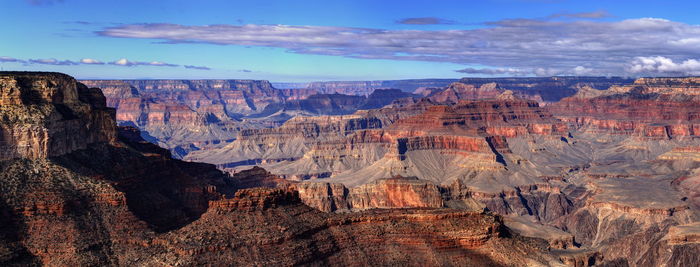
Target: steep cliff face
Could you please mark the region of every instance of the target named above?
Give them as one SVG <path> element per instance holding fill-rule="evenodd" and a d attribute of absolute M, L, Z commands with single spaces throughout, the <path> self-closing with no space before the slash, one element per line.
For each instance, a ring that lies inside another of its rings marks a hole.
<path fill-rule="evenodd" d="M 412 178 L 394 177 L 396 178 L 381 179 L 361 186 L 348 189 L 343 184 L 315 182 L 316 183 L 302 183 L 294 184 L 294 188 L 298 190 L 302 202 L 321 211 L 356 210 L 363 210 L 381 208 L 441 208 L 445 206 L 440 189 L 436 184 L 426 181 L 420 180 L 414 177 Z"/>
<path fill-rule="evenodd" d="M 139 127 L 143 132 L 144 138 L 169 149 L 178 157 L 184 156 L 191 151 L 221 146 L 231 141 L 241 128 L 259 128 L 264 126 L 254 121 L 243 122 L 239 118 L 244 115 L 262 111 L 266 105 L 285 101 L 284 92 L 274 89 L 267 81 L 235 80 L 87 80 L 82 82 L 91 86 L 100 87 L 106 96 L 108 105 L 117 109 L 117 120 L 120 124 Z"/>
<path fill-rule="evenodd" d="M 252 110 L 262 110 L 267 104 L 284 101 L 282 91 L 274 89 L 268 81 L 244 80 L 140 80 L 104 81 L 96 80 L 94 81 L 81 81 L 88 85 L 102 88 L 107 91 L 116 90 L 124 90 L 122 82 L 136 89 L 140 95 L 147 95 L 162 100 L 169 100 L 174 103 L 183 102 L 193 109 L 203 106 L 214 105 L 222 105 L 228 113 L 239 113 Z M 117 96 L 110 92 L 106 96 Z"/>
<path fill-rule="evenodd" d="M 354 96 L 339 94 L 317 94 L 308 97 L 302 100 L 293 100 L 278 104 L 268 105 L 261 115 L 266 115 L 278 112 L 295 113 L 295 112 L 313 115 L 321 114 L 334 115 L 350 114 L 355 111 L 365 102 L 366 98 L 359 96 Z"/>
<path fill-rule="evenodd" d="M 67 75 L 55 73 L 16 73 L 0 72 L 0 160 L 16 158 L 30 158 L 35 159 L 63 155 L 79 149 L 83 149 L 94 143 L 106 143 L 113 142 L 116 137 L 114 122 L 114 110 L 106 107 L 104 98 L 97 88 L 88 88 Z"/>
<path fill-rule="evenodd" d="M 695 78 L 642 78 L 629 85 L 614 87 L 604 91 L 589 89 L 548 107 L 550 111 L 563 120 L 587 131 L 594 132 L 628 135 L 635 135 L 643 138 L 662 139 L 668 139 L 676 137 L 697 136 L 700 132 L 700 100 L 697 96 L 700 91 L 700 82 Z"/>

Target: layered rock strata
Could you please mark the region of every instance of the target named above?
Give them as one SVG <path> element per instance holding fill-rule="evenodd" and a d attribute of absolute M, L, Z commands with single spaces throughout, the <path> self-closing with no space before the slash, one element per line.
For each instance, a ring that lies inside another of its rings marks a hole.
<path fill-rule="evenodd" d="M 0 158 L 0 265 L 92 266 L 113 265 L 305 265 L 393 265 L 402 264 L 475 266 L 494 265 L 513 266 L 523 262 L 534 265 L 548 265 L 561 263 L 560 259 L 550 254 L 538 240 L 514 235 L 504 226 L 501 217 L 487 213 L 438 209 L 375 210 L 346 214 L 322 213 L 303 204 L 296 191 L 285 189 L 239 189 L 248 186 L 279 182 L 259 168 L 229 176 L 215 169 L 212 165 L 174 160 L 168 151 L 143 140 L 137 128 L 121 127 L 117 136 L 112 112 L 111 138 L 93 142 L 85 139 L 82 147 L 59 154 L 21 154 L 15 158 Z M 69 77 L 57 74 L 8 73 L 3 75 L 16 79 L 24 79 L 34 92 L 50 95 L 54 92 L 100 100 L 100 91 L 92 90 L 86 96 Z M 416 201 L 389 194 L 385 196 L 390 203 L 412 203 Z M 412 183 L 388 182 L 387 187 L 415 188 Z M 36 105 L 32 103 L 20 105 L 13 101 L 12 110 L 19 115 L 22 107 Z M 66 81 L 55 90 L 42 84 Z M 88 119 L 93 113 L 76 113 L 76 119 Z M 94 135 L 108 129 L 89 128 Z M 53 94 L 51 105 L 59 102 L 58 94 Z M 384 193 L 365 190 L 364 194 L 375 195 Z M 53 118 L 49 117 L 43 120 L 49 125 Z M 89 105 L 79 104 L 87 110 Z"/>
<path fill-rule="evenodd" d="M 104 97 L 97 88 L 89 88 L 69 76 L 56 73 L 16 73 L 0 72 L 0 160 L 4 160 L 16 158 L 28 158 L 35 159 L 63 155 L 88 146 L 95 143 L 109 143 L 114 141 L 116 137 L 114 114 L 114 110 L 106 107 Z"/>

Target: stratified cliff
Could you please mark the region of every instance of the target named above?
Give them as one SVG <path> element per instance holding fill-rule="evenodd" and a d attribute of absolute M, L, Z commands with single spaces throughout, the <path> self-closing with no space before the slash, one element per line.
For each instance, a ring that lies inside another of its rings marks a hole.
<path fill-rule="evenodd" d="M 114 114 L 114 110 L 105 106 L 105 98 L 97 88 L 90 88 L 78 83 L 70 76 L 54 73 L 22 73 L 0 72 L 0 160 L 4 160 L 16 158 L 28 158 L 32 159 L 63 155 L 79 149 L 84 149 L 90 144 L 101 142 L 112 142 L 116 137 Z"/>
<path fill-rule="evenodd" d="M 351 114 L 359 109 L 380 108 L 399 98 L 413 97 L 414 95 L 396 90 L 380 90 L 366 97 L 336 94 L 319 94 L 315 89 L 275 89 L 268 81 L 238 80 L 84 80 L 86 85 L 102 88 L 107 99 L 107 106 L 117 108 L 117 120 L 120 125 L 136 126 L 142 130 L 145 139 L 171 150 L 176 157 L 183 157 L 193 151 L 219 148 L 234 140 L 242 129 L 255 129 L 278 126 L 294 116 L 306 116 Z"/>
<path fill-rule="evenodd" d="M 169 149 L 179 157 L 183 156 L 191 151 L 224 145 L 232 140 L 241 128 L 258 128 L 264 126 L 254 122 L 244 122 L 239 119 L 244 115 L 262 111 L 267 105 L 284 101 L 285 97 L 282 91 L 276 90 L 266 81 L 238 80 L 89 80 L 82 82 L 88 85 L 101 88 L 106 96 L 108 106 L 118 109 L 116 118 L 120 125 L 138 126 L 147 140 Z"/>
<path fill-rule="evenodd" d="M 602 91 L 590 89 L 581 92 L 549 107 L 552 112 L 562 119 L 590 132 L 596 132 L 627 135 L 632 134 L 640 137 L 662 139 L 696 136 L 700 135 L 700 80 L 696 78 L 642 78 L 629 85 L 615 87 Z"/>

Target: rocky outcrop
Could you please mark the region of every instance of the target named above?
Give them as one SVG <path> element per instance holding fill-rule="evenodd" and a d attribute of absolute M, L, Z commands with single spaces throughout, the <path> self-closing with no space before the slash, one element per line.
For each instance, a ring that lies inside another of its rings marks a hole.
<path fill-rule="evenodd" d="M 587 132 L 632 135 L 644 138 L 659 139 L 667 139 L 679 137 L 697 136 L 700 132 L 700 110 L 698 110 L 700 100 L 697 96 L 700 87 L 697 78 L 642 78 L 629 85 L 613 87 L 605 91 L 593 91 L 589 89 L 587 93 L 582 93 L 565 99 L 548 107 L 553 114 L 578 128 L 584 128 Z"/>
<path fill-rule="evenodd" d="M 381 208 L 441 208 L 445 206 L 440 188 L 432 182 L 419 180 L 415 177 L 411 178 L 396 177 L 383 179 L 349 189 L 342 184 L 317 182 L 299 183 L 292 186 L 298 190 L 303 203 L 323 211 L 363 210 Z"/>
<path fill-rule="evenodd" d="M 176 157 L 181 157 L 194 150 L 218 147 L 230 142 L 240 129 L 262 127 L 255 122 L 240 122 L 241 116 L 262 111 L 266 105 L 285 101 L 284 92 L 274 89 L 267 81 L 235 80 L 86 80 L 82 82 L 91 86 L 100 87 L 106 96 L 108 105 L 117 109 L 117 119 L 120 124 L 139 127 L 143 132 L 143 137 L 149 141 L 156 143 L 171 150 Z"/>
<path fill-rule="evenodd" d="M 55 73 L 25 73 L 1 72 L 0 80 L 0 160 L 6 160 L 16 158 L 25 158 L 36 159 L 63 155 L 88 146 L 95 143 L 109 143 L 114 141 L 116 137 L 114 114 L 114 110 L 106 107 L 104 96 L 95 88 L 89 88 L 66 75 Z"/>
<path fill-rule="evenodd" d="M 558 261 L 543 252 L 544 248 L 529 244 L 525 239 L 509 239 L 500 218 L 475 212 L 464 212 L 440 210 L 381 210 L 344 214 L 324 214 L 309 208 L 292 199 L 283 198 L 283 202 L 262 202 L 270 207 L 263 210 L 256 209 L 243 211 L 237 209 L 232 211 L 212 210 L 203 215 L 201 219 L 186 227 L 157 238 L 154 243 L 167 247 L 168 255 L 177 255 L 177 262 L 188 265 L 229 262 L 234 264 L 289 265 L 311 264 L 332 265 L 392 265 L 402 263 L 436 265 L 511 265 L 512 259 L 520 259 L 524 262 L 544 264 Z M 279 199 L 280 189 L 246 191 L 235 198 L 238 203 L 260 203 L 260 199 Z M 157 257 L 166 260 L 165 264 L 175 264 L 175 258 Z M 508 252 L 497 248 L 507 248 Z"/>
<path fill-rule="evenodd" d="M 435 92 L 427 96 L 431 100 L 441 103 L 445 103 L 450 102 L 455 103 L 461 100 L 473 100 L 494 98 L 500 94 L 503 90 L 495 83 L 490 83 L 477 86 L 456 82 L 449 85 L 446 89 Z"/>

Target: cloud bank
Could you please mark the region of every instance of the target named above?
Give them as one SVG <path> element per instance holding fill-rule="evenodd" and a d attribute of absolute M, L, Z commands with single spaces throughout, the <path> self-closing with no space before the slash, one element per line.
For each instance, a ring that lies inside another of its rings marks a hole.
<path fill-rule="evenodd" d="M 141 61 L 132 61 L 125 58 L 122 58 L 118 60 L 107 63 L 93 58 L 83 58 L 79 61 L 65 60 L 59 60 L 54 58 L 42 59 L 32 59 L 24 60 L 6 56 L 0 56 L 0 63 L 6 62 L 9 63 L 21 63 L 27 65 L 33 64 L 65 66 L 76 65 L 110 65 L 127 67 L 142 66 L 165 67 L 178 67 L 181 65 L 168 63 L 158 61 L 145 62 Z M 183 65 L 183 67 L 188 69 L 205 70 L 212 70 L 208 67 L 204 66 Z"/>
<path fill-rule="evenodd" d="M 677 63 L 673 60 L 669 58 L 658 56 L 654 57 L 638 57 L 631 63 L 628 70 L 632 73 L 639 73 L 645 75 L 653 75 L 657 74 L 666 75 L 700 75 L 700 61 L 695 59 L 688 59 Z"/>
<path fill-rule="evenodd" d="M 114 65 L 131 67 L 134 66 L 149 66 L 170 67 L 175 67 L 180 66 L 176 64 L 172 64 L 156 61 L 149 62 L 129 61 L 129 60 L 125 58 L 121 58 L 121 59 L 109 63 L 109 64 Z"/>
<path fill-rule="evenodd" d="M 81 63 L 69 60 L 59 60 L 52 58 L 50 59 L 29 59 L 28 62 L 31 63 L 35 64 L 54 65 L 77 65 Z"/>
<path fill-rule="evenodd" d="M 151 39 L 171 44 L 186 43 L 270 47 L 282 48 L 291 53 L 340 56 L 354 58 L 448 62 L 467 65 L 485 65 L 493 68 L 526 70 L 538 74 L 571 72 L 578 67 L 578 72 L 593 75 L 622 75 L 635 74 L 629 66 L 641 57 L 663 57 L 682 64 L 687 60 L 700 57 L 700 26 L 654 18 L 642 18 L 617 21 L 578 20 L 566 21 L 527 19 L 516 19 L 497 21 L 476 29 L 436 30 L 394 30 L 346 27 L 273 25 L 208 25 L 152 24 L 128 24 L 105 28 L 96 33 L 101 36 L 122 38 Z M 589 13 L 560 14 L 555 16 L 570 18 L 600 18 L 608 15 L 601 11 Z M 659 72 L 668 70 L 660 67 Z"/>
<path fill-rule="evenodd" d="M 26 61 L 18 59 L 10 57 L 4 56 L 0 56 L 0 62 L 16 62 L 23 63 Z"/>
<path fill-rule="evenodd" d="M 184 67 L 188 69 L 205 70 L 210 70 L 210 68 L 205 66 L 200 66 L 188 65 L 184 65 Z"/>

